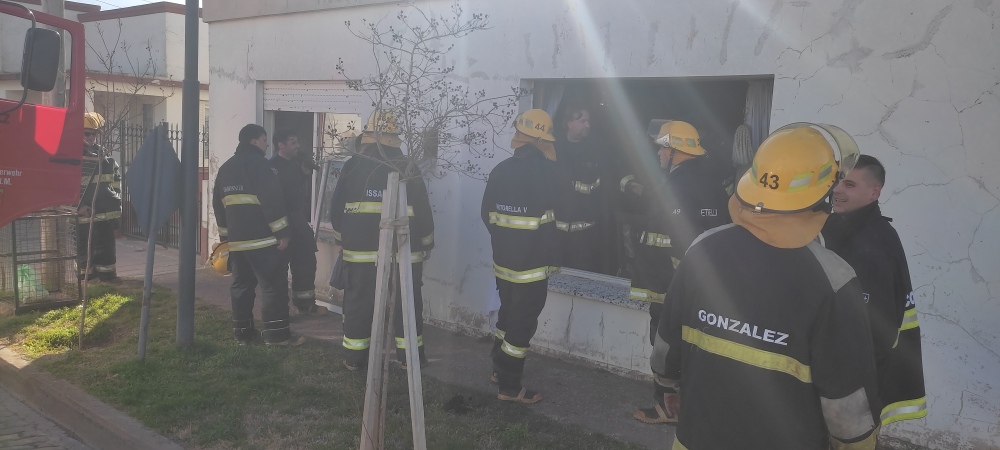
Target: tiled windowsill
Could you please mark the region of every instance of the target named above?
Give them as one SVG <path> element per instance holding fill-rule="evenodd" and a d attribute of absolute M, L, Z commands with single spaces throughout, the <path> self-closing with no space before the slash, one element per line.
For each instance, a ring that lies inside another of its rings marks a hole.
<path fill-rule="evenodd" d="M 552 292 L 599 301 L 618 306 L 643 311 L 648 311 L 649 307 L 648 303 L 631 300 L 629 296 L 629 280 L 622 278 L 565 268 L 549 279 L 548 290 Z"/>

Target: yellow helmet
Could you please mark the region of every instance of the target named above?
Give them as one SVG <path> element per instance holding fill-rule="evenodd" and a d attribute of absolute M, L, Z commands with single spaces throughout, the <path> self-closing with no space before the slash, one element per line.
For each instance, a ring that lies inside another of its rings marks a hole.
<path fill-rule="evenodd" d="M 690 155 L 697 156 L 705 155 L 706 152 L 700 144 L 700 136 L 695 127 L 686 122 L 675 120 L 662 122 L 657 134 L 654 139 L 656 143 L 662 147 L 672 148 L 676 150 Z"/>
<path fill-rule="evenodd" d="M 859 155 L 856 143 L 848 134 L 838 127 L 823 124 L 795 123 L 778 129 L 762 142 L 753 160 L 752 166 L 740 179 L 736 188 L 737 199 L 757 212 L 782 213 L 794 213 L 810 210 L 826 200 L 839 178 L 853 167 Z M 835 151 L 841 155 L 838 163 Z"/>
<path fill-rule="evenodd" d="M 104 126 L 106 122 L 103 116 L 98 113 L 94 112 L 90 112 L 85 114 L 84 115 L 84 129 L 98 130 Z"/>
<path fill-rule="evenodd" d="M 399 130 L 397 120 L 393 113 L 380 110 L 376 110 L 370 117 L 368 124 L 366 125 L 365 132 L 377 132 L 387 134 L 400 134 Z"/>
<path fill-rule="evenodd" d="M 551 142 L 556 140 L 552 133 L 553 122 L 550 116 L 544 110 L 538 109 L 531 109 L 517 116 L 514 129 L 528 136 Z"/>
<path fill-rule="evenodd" d="M 226 275 L 230 273 L 228 265 L 229 250 L 229 246 L 228 242 L 214 244 L 215 245 L 212 252 L 208 260 L 208 264 L 213 267 L 214 270 L 221 275 Z"/>

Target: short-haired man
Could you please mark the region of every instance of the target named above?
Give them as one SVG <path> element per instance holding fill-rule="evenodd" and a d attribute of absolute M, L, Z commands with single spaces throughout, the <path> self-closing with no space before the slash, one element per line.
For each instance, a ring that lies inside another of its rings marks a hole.
<path fill-rule="evenodd" d="M 251 343 L 258 333 L 253 321 L 253 307 L 256 296 L 255 289 L 259 284 L 262 293 L 261 324 L 260 334 L 267 345 L 297 345 L 304 342 L 304 338 L 291 336 L 288 320 L 288 300 L 287 267 L 281 254 L 290 244 L 289 222 L 282 204 L 282 193 L 278 178 L 265 156 L 268 145 L 267 133 L 263 127 L 249 123 L 239 132 L 239 144 L 234 155 L 221 166 L 216 177 L 213 193 L 213 204 L 221 241 L 229 243 L 229 262 L 233 277 L 231 291 L 234 337 L 242 344 Z"/>
<path fill-rule="evenodd" d="M 822 229 L 826 247 L 839 255 L 853 267 L 861 283 L 871 326 L 879 385 L 882 426 L 897 421 L 925 417 L 927 412 L 922 364 L 920 332 L 906 257 L 896 230 L 891 225 L 891 219 L 882 216 L 878 202 L 881 190 L 885 182 L 885 169 L 877 159 L 868 155 L 862 155 L 855 166 L 833 190 L 833 213 Z"/>
<path fill-rule="evenodd" d="M 607 272 L 610 261 L 606 254 L 603 228 L 606 223 L 607 214 L 604 197 L 608 180 L 602 180 L 601 173 L 607 168 L 589 136 L 590 130 L 590 111 L 582 105 L 570 104 L 563 107 L 558 117 L 555 147 L 556 163 L 560 170 L 560 174 L 572 188 L 564 191 L 564 198 L 560 199 L 562 213 L 556 224 L 560 234 L 562 262 L 564 266 L 593 272 Z"/>
<path fill-rule="evenodd" d="M 275 132 L 272 140 L 276 150 L 270 161 L 276 172 L 282 189 L 285 211 L 288 217 L 291 240 L 288 248 L 284 253 L 287 265 L 291 272 L 292 292 L 292 301 L 299 314 L 310 314 L 320 311 L 315 304 L 315 275 L 317 267 L 316 253 L 318 249 L 309 220 L 311 179 L 302 169 L 302 164 L 299 158 L 299 147 L 298 136 L 290 130 L 280 129 Z"/>

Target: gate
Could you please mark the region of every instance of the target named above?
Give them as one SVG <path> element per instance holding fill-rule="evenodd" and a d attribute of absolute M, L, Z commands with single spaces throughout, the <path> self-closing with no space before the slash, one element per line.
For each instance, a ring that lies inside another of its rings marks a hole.
<path fill-rule="evenodd" d="M 117 130 L 119 134 L 118 139 L 121 156 L 120 164 L 124 175 L 143 143 L 146 136 L 151 130 L 139 125 L 131 124 L 122 126 Z M 139 222 L 132 204 L 132 199 L 127 187 L 123 182 L 122 189 L 123 211 L 121 221 L 122 231 L 125 236 L 143 239 L 147 238 L 139 229 Z M 169 220 L 159 231 L 157 238 L 157 243 L 169 247 L 178 248 L 180 241 L 181 218 L 179 211 L 174 211 Z M 207 122 L 199 132 L 198 138 L 200 159 L 199 168 L 199 173 L 207 171 L 209 156 L 209 136 Z M 183 136 L 179 126 L 172 124 L 167 124 L 167 131 L 168 140 L 180 159 L 180 154 Z M 200 227 L 202 222 L 202 204 L 201 181 L 198 180 L 198 222 Z M 201 254 L 203 233 L 201 229 L 196 234 L 196 252 Z"/>

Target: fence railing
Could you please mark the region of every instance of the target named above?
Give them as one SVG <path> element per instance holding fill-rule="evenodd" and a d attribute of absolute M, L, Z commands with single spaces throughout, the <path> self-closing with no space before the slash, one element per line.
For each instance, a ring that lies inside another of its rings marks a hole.
<path fill-rule="evenodd" d="M 147 135 L 151 130 L 139 125 L 130 124 L 119 127 L 116 145 L 120 151 L 121 158 L 120 162 L 123 176 L 135 158 Z M 132 204 L 132 199 L 127 186 L 123 183 L 122 187 L 123 209 L 121 223 L 123 234 L 127 236 L 146 239 L 139 228 L 139 222 Z M 179 248 L 180 238 L 181 220 L 179 212 L 175 212 L 164 226 L 159 231 L 156 242 L 165 246 Z M 199 132 L 198 138 L 200 161 L 199 166 L 203 168 L 208 166 L 209 154 L 209 137 L 207 122 Z M 179 126 L 174 124 L 167 124 L 167 138 L 180 159 L 183 134 Z M 201 225 L 201 188 L 202 184 L 199 180 L 198 208 L 198 221 Z M 196 247 L 200 254 L 202 234 L 199 229 L 196 237 L 197 241 Z"/>

